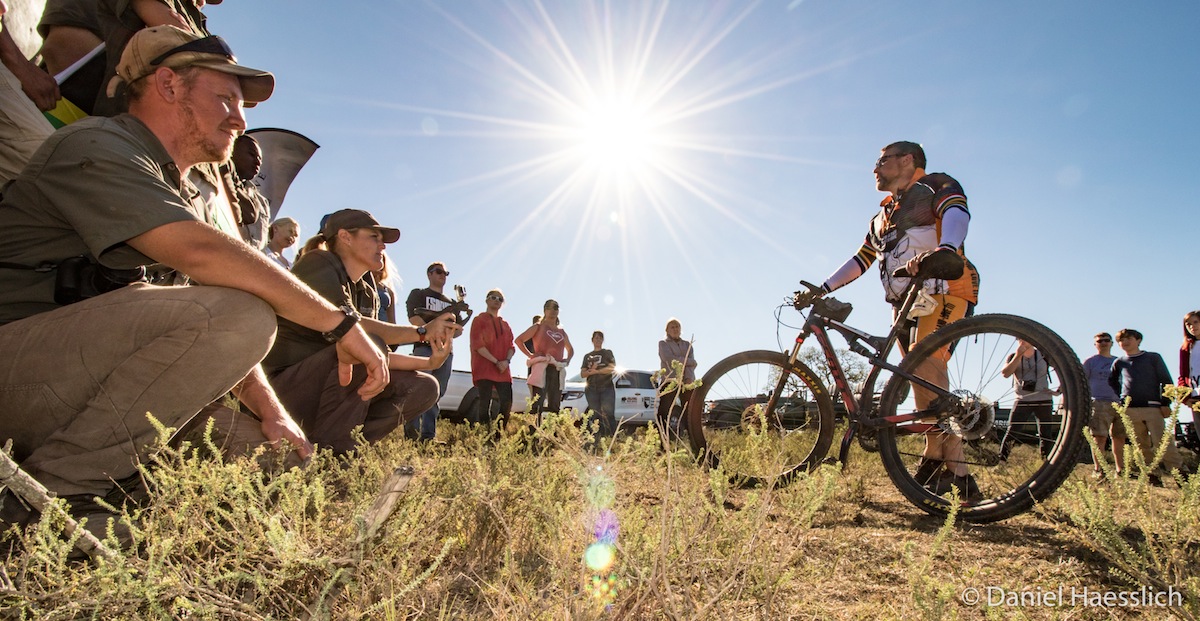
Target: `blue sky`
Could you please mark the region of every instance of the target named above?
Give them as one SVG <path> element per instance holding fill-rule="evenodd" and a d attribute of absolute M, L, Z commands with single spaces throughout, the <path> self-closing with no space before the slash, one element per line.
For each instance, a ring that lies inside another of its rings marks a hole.
<path fill-rule="evenodd" d="M 258 0 L 207 7 L 210 29 L 228 40 L 243 63 L 273 71 L 279 80 L 273 99 L 248 112 L 250 127 L 282 127 L 305 134 L 322 146 L 290 190 L 282 212 L 299 220 L 307 238 L 322 214 L 345 207 L 365 208 L 404 234 L 389 250 L 406 290 L 425 285 L 424 267 L 442 259 L 478 309 L 488 288 L 503 288 L 508 300 L 503 312 L 518 333 L 549 297 L 561 301 L 563 322 L 578 350 L 588 350 L 591 330 L 603 329 L 620 366 L 652 369 L 667 318 L 677 316 L 694 341 L 701 372 L 729 353 L 790 344 L 794 329 L 776 329 L 774 309 L 801 279 L 820 282 L 856 250 L 882 195 L 873 188 L 872 165 L 882 146 L 902 138 L 924 144 L 932 171 L 948 172 L 964 185 L 973 217 L 966 250 L 982 274 L 981 311 L 1028 315 L 1054 328 L 1086 358 L 1094 331 L 1135 327 L 1146 334 L 1145 348 L 1162 352 L 1173 372 L 1184 312 L 1200 307 L 1190 264 L 1200 239 L 1190 188 L 1200 135 L 1196 118 L 1200 6 L 1194 3 L 1040 2 L 674 2 L 496 1 L 331 3 L 308 0 Z M 852 323 L 875 333 L 885 332 L 889 316 L 875 270 L 835 295 L 856 305 Z M 465 338 L 457 349 L 455 368 L 470 369 Z"/>

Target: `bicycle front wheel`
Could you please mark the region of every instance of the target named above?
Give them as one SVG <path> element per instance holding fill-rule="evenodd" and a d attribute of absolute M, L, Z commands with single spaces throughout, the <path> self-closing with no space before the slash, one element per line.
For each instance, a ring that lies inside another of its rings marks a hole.
<path fill-rule="evenodd" d="M 797 474 L 819 463 L 829 450 L 833 435 L 834 418 L 832 401 L 827 390 L 810 368 L 799 362 L 790 365 L 785 354 L 762 350 L 739 353 L 724 359 L 707 372 L 690 400 L 687 422 L 691 447 L 710 467 L 722 469 L 736 485 L 751 486 L 771 483 L 786 484 Z"/>
<path fill-rule="evenodd" d="M 940 413 L 935 420 L 917 421 L 880 429 L 878 436 L 882 461 L 891 479 L 906 498 L 928 513 L 945 516 L 950 510 L 950 487 L 958 487 L 960 500 L 959 519 L 974 522 L 993 522 L 1025 512 L 1057 490 L 1077 465 L 1091 408 L 1089 388 L 1077 355 L 1056 333 L 1035 321 L 1017 316 L 992 314 L 962 319 L 941 328 L 914 346 L 899 366 L 904 372 L 940 384 L 928 370 L 941 353 L 949 351 L 950 359 L 945 365 L 948 387 L 961 403 L 949 408 L 934 406 Z M 1019 339 L 1033 346 L 1044 360 L 1046 391 L 1039 391 L 1037 407 L 1017 402 L 1013 378 L 1005 378 L 1000 370 L 1017 351 Z M 885 417 L 918 411 L 906 379 L 893 374 L 880 398 L 880 414 Z M 925 461 L 922 454 L 928 449 L 932 455 L 940 448 L 944 459 Z"/>

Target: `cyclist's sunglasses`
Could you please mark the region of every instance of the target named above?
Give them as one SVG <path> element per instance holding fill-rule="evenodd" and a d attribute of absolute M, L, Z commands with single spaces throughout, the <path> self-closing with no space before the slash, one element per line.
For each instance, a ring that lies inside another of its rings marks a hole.
<path fill-rule="evenodd" d="M 213 35 L 182 44 L 167 51 L 151 60 L 149 64 L 153 66 L 160 64 L 172 55 L 185 52 L 194 52 L 211 54 L 223 56 L 231 61 L 237 62 L 230 47 L 219 36 Z"/>
<path fill-rule="evenodd" d="M 505 299 L 501 296 L 493 295 L 489 295 L 485 297 L 488 300 L 495 301 L 503 303 Z"/>

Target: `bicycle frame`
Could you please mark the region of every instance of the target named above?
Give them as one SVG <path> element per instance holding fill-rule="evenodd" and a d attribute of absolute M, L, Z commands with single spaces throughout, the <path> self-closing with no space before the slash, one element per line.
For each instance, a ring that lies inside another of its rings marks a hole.
<path fill-rule="evenodd" d="M 899 335 L 909 322 L 902 319 L 895 321 L 886 337 L 874 336 L 834 319 L 823 316 L 819 309 L 824 300 L 818 300 L 814 305 L 795 341 L 789 357 L 789 367 L 797 362 L 801 348 L 810 336 L 816 337 L 843 403 L 846 407 L 849 424 L 841 443 L 838 459 L 843 465 L 847 464 L 850 446 L 860 426 L 870 429 L 892 426 L 928 418 L 938 414 L 928 410 L 875 418 L 874 387 L 881 371 L 887 370 L 939 396 L 954 397 L 949 391 L 911 374 L 888 362 L 887 357 L 899 341 Z M 852 392 L 829 336 L 830 329 L 841 334 L 847 342 L 850 351 L 867 359 L 872 365 L 857 400 Z M 915 304 L 926 279 L 913 277 L 897 318 L 906 318 Z M 790 373 L 785 369 L 775 390 L 769 398 L 767 411 L 775 411 L 775 406 L 782 394 Z M 925 433 L 937 427 L 935 422 L 906 426 L 905 433 Z"/>

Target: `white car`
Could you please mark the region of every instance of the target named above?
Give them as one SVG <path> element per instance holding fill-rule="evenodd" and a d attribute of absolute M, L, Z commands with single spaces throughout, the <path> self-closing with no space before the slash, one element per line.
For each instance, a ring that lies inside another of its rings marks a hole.
<path fill-rule="evenodd" d="M 457 422 L 474 421 L 475 412 L 479 397 L 478 391 L 473 385 L 471 373 L 466 371 L 453 370 L 445 394 L 439 399 L 438 404 L 441 411 L 439 418 L 446 418 Z M 523 412 L 527 411 L 528 393 L 526 378 L 513 377 L 513 397 L 512 412 Z"/>
<path fill-rule="evenodd" d="M 656 419 L 657 388 L 651 377 L 652 371 L 628 370 L 618 368 L 613 378 L 616 388 L 616 409 L 615 416 L 619 425 L 639 424 L 652 424 Z M 586 383 L 582 377 L 577 375 L 566 382 L 563 391 L 562 409 L 571 408 L 581 413 L 587 410 L 587 404 L 584 394 Z"/>

